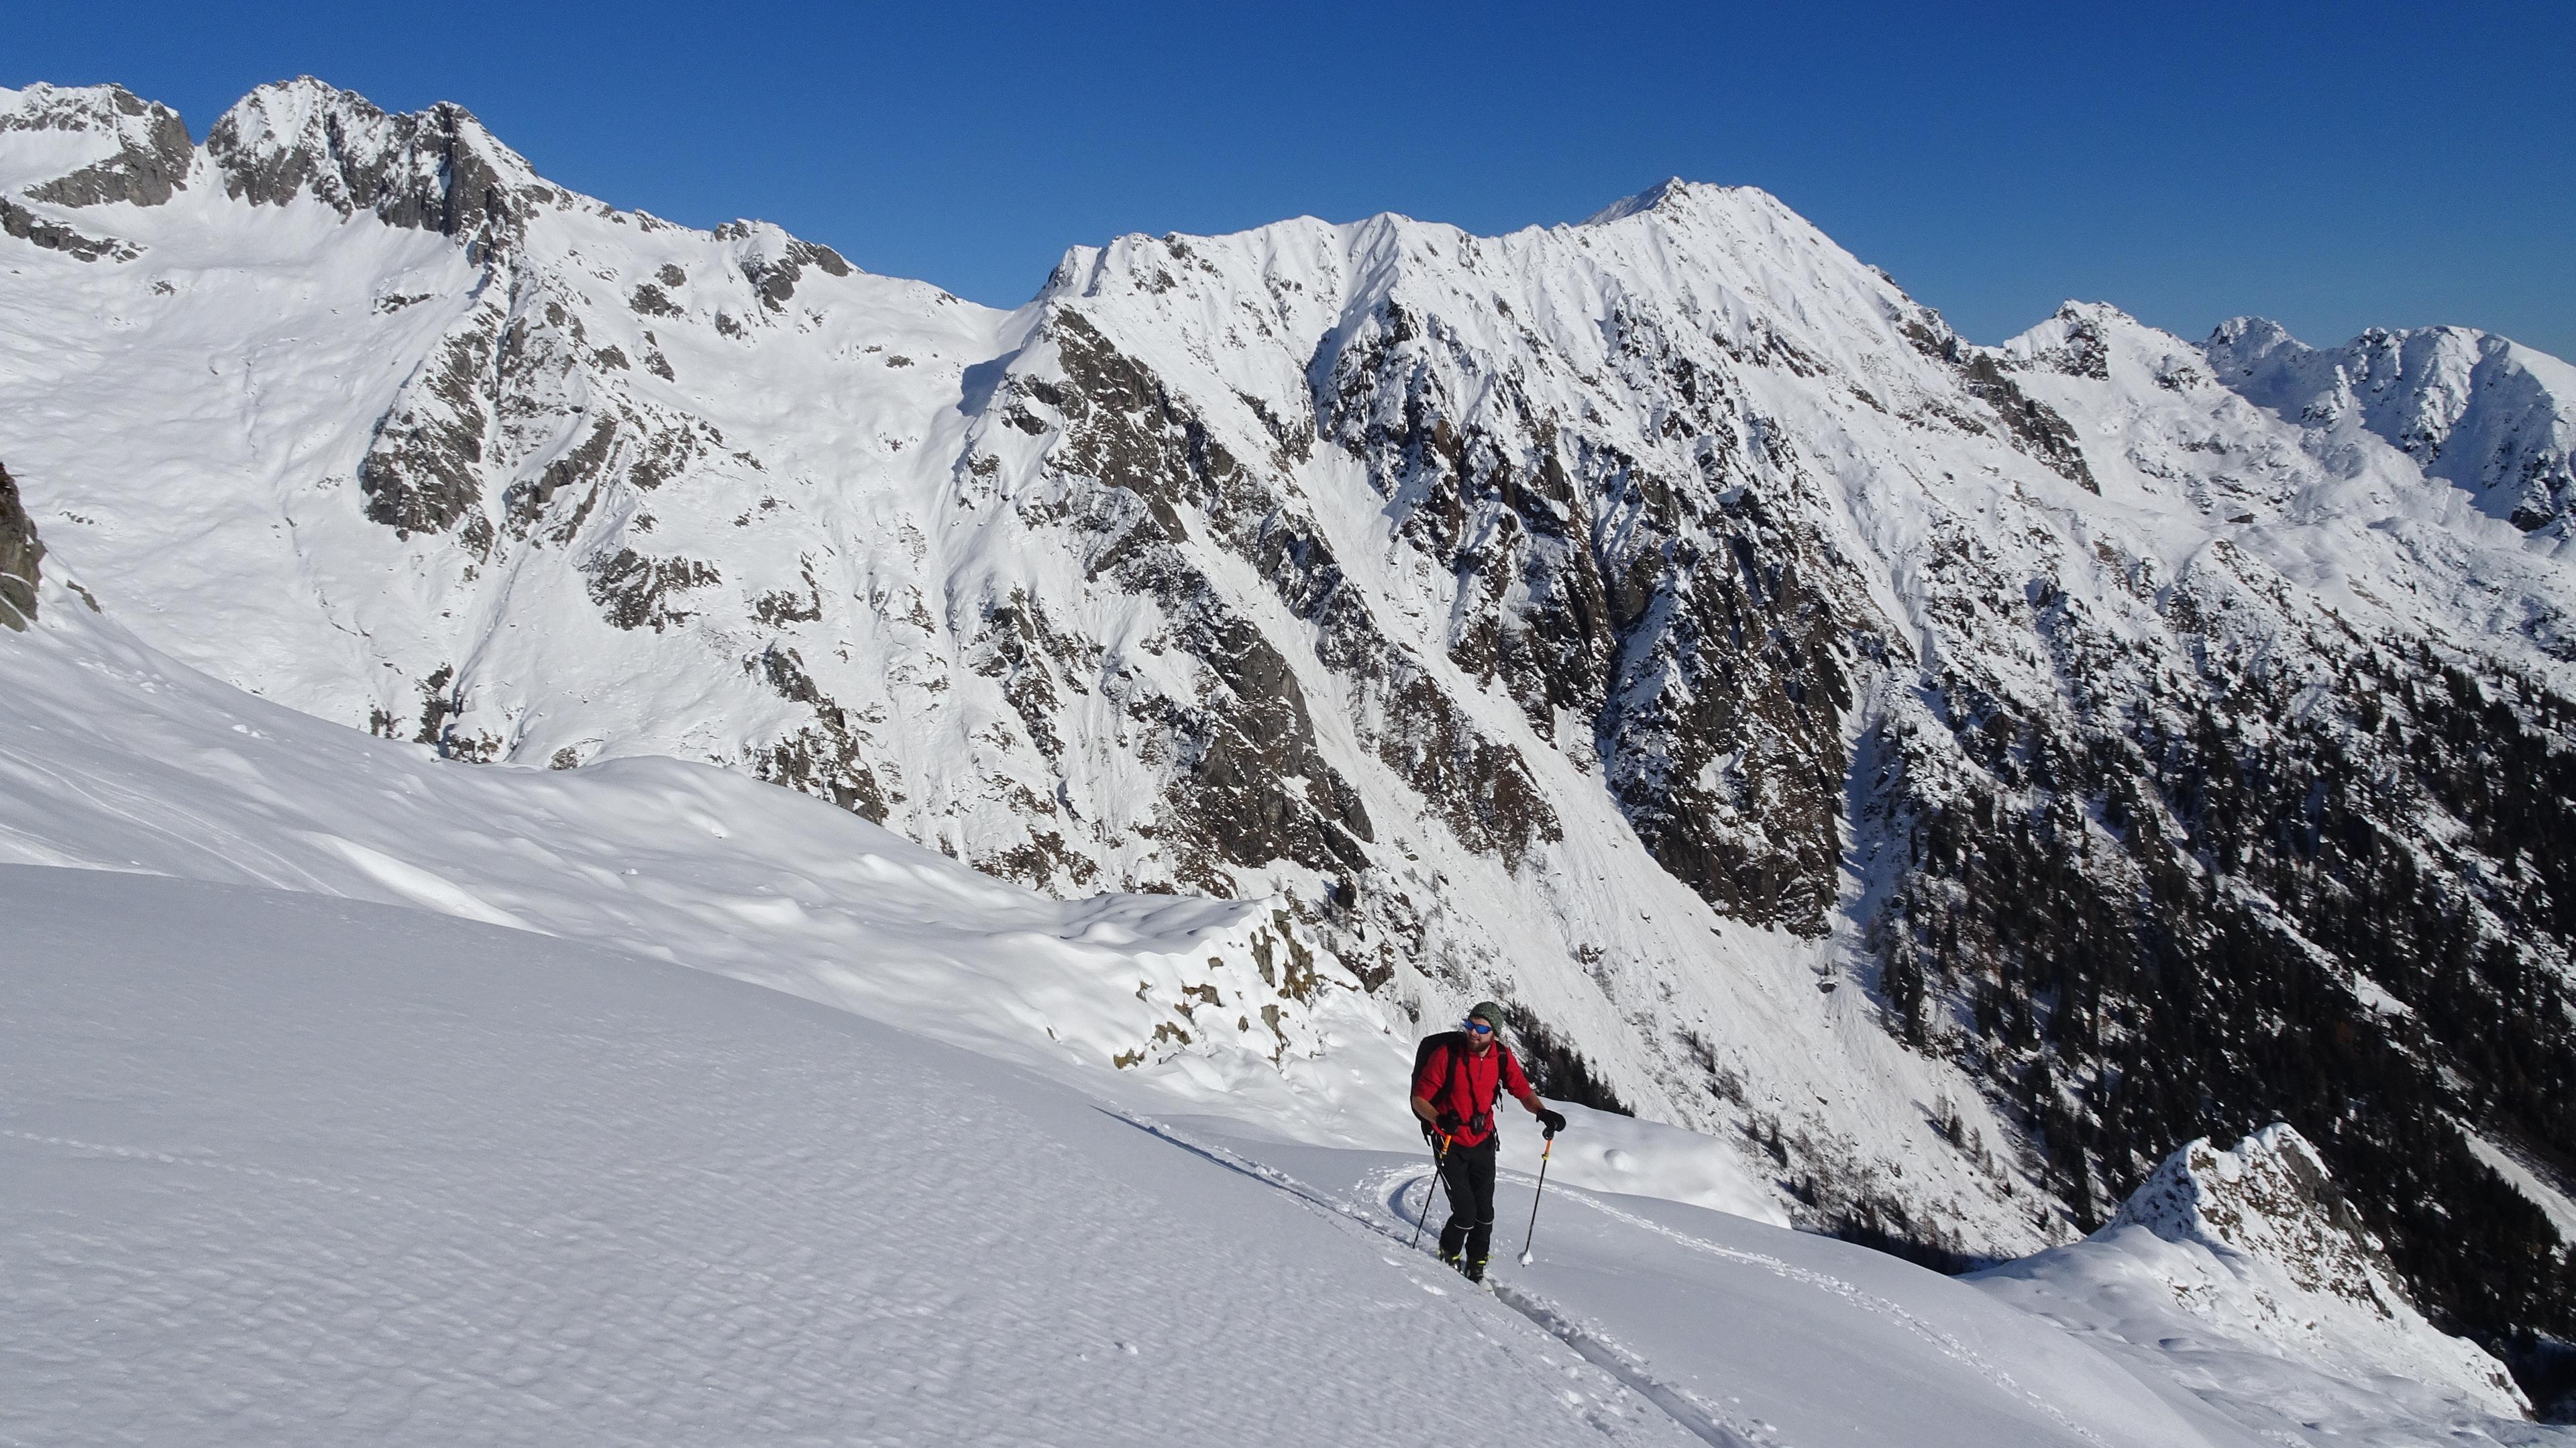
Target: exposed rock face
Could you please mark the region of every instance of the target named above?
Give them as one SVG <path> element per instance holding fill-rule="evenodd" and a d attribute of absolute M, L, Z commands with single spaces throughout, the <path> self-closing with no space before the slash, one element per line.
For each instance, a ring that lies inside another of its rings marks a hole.
<path fill-rule="evenodd" d="M 43 249 L 61 252 L 81 261 L 130 261 L 141 254 L 140 247 L 117 238 L 91 236 L 67 225 L 40 216 L 0 196 L 0 233 L 23 240 Z"/>
<path fill-rule="evenodd" d="M 805 268 L 811 266 L 834 278 L 849 277 L 854 269 L 830 247 L 800 240 L 767 223 L 731 222 L 714 230 L 715 240 L 736 243 L 737 265 L 768 311 L 783 313 Z"/>
<path fill-rule="evenodd" d="M 39 84 L 18 93 L 18 105 L 0 114 L 0 132 L 43 131 L 90 133 L 113 139 L 112 153 L 68 173 L 26 188 L 27 199 L 41 203 L 75 208 L 113 201 L 157 207 L 186 185 L 196 155 L 185 125 L 176 112 L 156 102 L 145 102 L 119 86 L 65 88 Z"/>
<path fill-rule="evenodd" d="M 419 113 L 390 117 L 360 97 L 306 78 L 262 87 L 226 113 L 208 133 L 205 150 L 228 195 L 259 205 L 280 205 L 307 196 L 348 215 L 368 210 L 389 226 L 431 230 L 452 237 L 500 247 L 516 236 L 525 207 L 571 198 L 537 180 L 525 160 L 497 141 L 464 108 L 444 103 Z"/>
<path fill-rule="evenodd" d="M 2551 359 L 2468 333 L 2432 349 L 2499 380 L 2454 408 L 2401 338 L 2364 405 L 2309 407 L 2305 349 L 2247 323 L 2201 347 L 2078 303 L 2002 347 L 1979 347 L 1765 194 L 1668 183 L 1582 224 L 1488 239 L 1395 217 L 1078 248 L 1019 313 L 991 313 L 751 222 L 701 234 L 555 190 L 452 106 L 404 117 L 306 81 L 257 92 L 209 134 L 209 174 L 132 229 L 204 290 L 132 299 L 138 329 L 82 379 L 151 431 L 130 462 L 39 432 L 44 477 L 128 521 L 82 536 L 82 563 L 144 598 L 199 539 L 163 521 L 177 489 L 232 526 L 227 566 L 256 574 L 174 648 L 275 697 L 470 758 L 570 765 L 636 752 L 714 759 L 835 801 L 960 858 L 1051 890 L 1282 891 L 1371 986 L 1435 1018 L 1482 995 L 1507 1000 L 1572 1078 L 1645 1113 L 1748 1139 L 1812 1223 L 1969 1255 L 2014 1253 L 2091 1228 L 2180 1141 L 2288 1115 L 2348 1181 L 2399 1282 L 2451 1326 L 2567 1325 L 2558 1248 L 2446 1125 L 2455 1115 L 2576 1155 L 2576 1031 L 2566 1007 L 2576 929 L 2576 642 L 2568 565 L 2452 502 L 2464 488 L 2497 519 L 2564 502 L 2545 440 L 2576 391 Z M 351 289 L 284 295 L 202 239 L 287 208 L 338 220 Z M 45 379 L 0 374 L 0 403 L 60 416 Z M 257 320 L 234 352 L 185 351 L 215 315 Z M 60 307 L 34 265 L 0 303 Z M 177 474 L 164 461 L 220 447 L 224 465 Z M 187 420 L 243 416 L 248 447 Z M 2515 424 L 2480 410 L 2527 387 Z"/>
<path fill-rule="evenodd" d="M 25 509 L 16 482 L 0 466 L 0 625 L 22 632 L 37 616 L 41 564 L 45 550 Z"/>
<path fill-rule="evenodd" d="M 2301 1292 L 2333 1294 L 2385 1321 L 2411 1305 L 2394 1285 L 2384 1248 L 2360 1221 L 2311 1145 L 2293 1129 L 2278 1122 L 2226 1151 L 2203 1137 L 2180 1148 L 2122 1205 L 2110 1226 L 2140 1225 L 2169 1241 L 2203 1240 L 2275 1262 Z"/>

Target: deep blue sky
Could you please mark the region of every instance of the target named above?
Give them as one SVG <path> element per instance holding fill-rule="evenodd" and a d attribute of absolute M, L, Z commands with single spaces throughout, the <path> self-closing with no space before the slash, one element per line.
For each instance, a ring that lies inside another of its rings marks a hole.
<path fill-rule="evenodd" d="M 14 5 L 0 47 L 0 83 L 117 81 L 180 109 L 197 134 L 254 83 L 309 72 L 398 110 L 458 100 L 561 184 L 700 226 L 752 214 L 837 246 L 861 264 L 1006 306 L 1027 298 L 1065 246 L 1131 231 L 1229 231 L 1304 212 L 1340 221 L 1387 209 L 1487 232 L 1573 219 L 1668 175 L 1767 187 L 1982 342 L 2020 331 L 2068 296 L 2108 300 L 2191 337 L 2240 311 L 2274 316 L 2314 343 L 2339 342 L 2366 325 L 2475 324 L 2576 359 L 2576 4 L 1850 5 L 1846 6 L 1411 4 L 928 4 L 310 5 L 129 0 L 111 7 Z"/>

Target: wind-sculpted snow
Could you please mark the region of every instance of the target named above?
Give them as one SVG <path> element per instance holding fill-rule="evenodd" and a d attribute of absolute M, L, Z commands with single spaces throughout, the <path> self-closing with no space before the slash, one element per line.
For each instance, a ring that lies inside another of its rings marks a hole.
<path fill-rule="evenodd" d="M 115 90 L 12 92 L 0 134 L 1 244 L 0 399 L 21 422 L 5 459 L 58 566 L 157 647 L 274 701 L 465 760 L 584 768 L 646 755 L 710 761 L 832 801 L 928 848 L 1061 897 L 1111 890 L 1265 897 L 1392 1022 L 1499 995 L 1557 1044 L 1558 1088 L 1727 1137 L 1804 1221 L 1959 1259 L 2015 1254 L 2092 1228 L 2181 1141 L 2290 1116 L 2347 1179 L 2388 1185 L 2356 1203 L 2437 1320 L 2489 1333 L 2568 1322 L 2565 1245 L 2451 1122 L 2547 1159 L 2576 1155 L 2576 1028 L 2569 1015 L 2576 650 L 2559 528 L 2573 384 L 2564 365 L 2476 332 L 2375 334 L 2328 354 L 2247 322 L 2197 346 L 2088 304 L 1985 348 L 1762 192 L 1669 182 L 1582 223 L 1488 238 L 1394 216 L 1075 248 L 1028 306 L 1007 315 L 886 277 L 757 222 L 698 232 L 563 191 L 454 106 L 402 117 L 310 80 L 263 88 L 216 122 L 168 192 L 78 200 L 49 184 L 156 151 L 159 113 Z"/>

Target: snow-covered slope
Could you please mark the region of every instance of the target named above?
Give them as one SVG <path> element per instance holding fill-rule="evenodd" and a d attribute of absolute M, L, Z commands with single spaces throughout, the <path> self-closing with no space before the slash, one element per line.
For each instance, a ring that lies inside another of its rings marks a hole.
<path fill-rule="evenodd" d="M 1391 1248 L 1247 1177 L 1211 1166 L 1044 1080 L 845 1014 L 605 950 L 396 909 L 234 887 L 17 867 L 0 870 L 12 943 L 0 1078 L 0 1233 L 14 1285 L 0 1314 L 0 1434 L 28 1443 L 631 1443 L 795 1438 L 876 1443 L 1427 1443 L 1487 1414 L 1509 1413 L 1517 1442 L 1690 1442 L 1620 1383 L 1501 1310 L 1441 1289 L 1428 1258 L 1390 1267 Z"/>
<path fill-rule="evenodd" d="M 1511 1443 L 2049 1445 L 2170 1448 L 2279 1441 L 2174 1401 L 2175 1387 L 1982 1292 L 1866 1250 L 1673 1204 L 1554 1191 L 1539 1260 L 1487 1297 L 1405 1244 L 1390 1198 L 1418 1202 L 1421 1166 L 1380 1152 L 1257 1146 L 1107 1108 L 1048 1079 L 848 1014 L 580 943 L 383 905 L 128 874 L 0 866 L 8 1011 L 0 1016 L 0 1235 L 14 1288 L 0 1304 L 0 1433 L 43 1443 L 627 1443 L 793 1437 L 890 1443 Z M 2549 1431 L 2459 1415 L 2406 1423 L 2454 1442 L 2542 1443 Z"/>
<path fill-rule="evenodd" d="M 0 862 L 132 871 L 397 904 L 619 950 L 735 977 L 895 1023 L 1174 1117 L 1214 1111 L 1299 1139 L 1409 1148 L 1417 1138 L 1402 1105 L 1413 1032 L 1273 900 L 1103 895 L 1062 903 L 978 873 L 831 806 L 702 765 L 637 757 L 574 772 L 453 766 L 422 745 L 377 740 L 239 693 L 143 646 L 57 579 L 36 627 L 11 643 L 0 721 Z M 1560 1180 L 1665 1196 L 1785 1225 L 1784 1196 L 1725 1142 L 1570 1106 L 1586 1125 L 1554 1160 Z"/>
<path fill-rule="evenodd" d="M 2266 1441 L 2284 1383 L 2296 1414 L 2392 1442 L 2438 1428 L 2457 1442 L 2547 1442 L 2437 1390 L 2366 1376 L 2474 1360 L 2476 1351 L 2393 1312 L 2367 1360 L 2311 1362 L 2313 1327 L 2277 1310 L 2240 1314 L 2223 1363 L 2126 1334 L 2125 1280 L 2036 1261 L 2037 1298 L 2003 1303 L 1870 1250 L 1781 1231 L 1784 1201 L 1725 1143 L 1582 1109 L 1552 1157 L 1542 1248 L 1493 1301 L 1468 1296 L 1406 1243 L 1431 1190 L 1397 1108 L 1409 1031 L 1273 904 L 1109 895 L 1063 904 L 972 872 L 835 808 L 704 766 L 637 758 L 569 772 L 459 765 L 237 693 L 132 640 L 57 572 L 0 659 L 0 857 L 57 868 L 0 867 L 9 1008 L 0 1031 L 0 1253 L 33 1267 L 0 1315 L 1 1430 L 34 1441 L 334 1441 L 354 1423 L 379 1440 L 552 1441 L 868 1430 L 898 1443 L 1013 1433 L 1042 1440 L 1435 1441 L 1456 1392 L 1512 1410 L 1515 1441 L 2232 1444 Z M 2309 1231 L 2234 1232 L 2228 1266 L 2255 1280 L 2341 1281 Z M 1535 1141 L 1514 1130 L 1505 1229 L 1522 1226 Z M 762 983 L 859 1018 L 667 969 L 672 962 Z M 2207 1194 L 2158 1218 L 2213 1219 Z M 2268 1220 L 2312 1226 L 2266 1193 Z"/>
<path fill-rule="evenodd" d="M 1556 1087 L 1727 1136 L 1807 1221 L 1981 1255 L 2016 1254 L 2091 1227 L 2179 1141 L 2291 1114 L 2345 1174 L 2388 1187 L 2360 1204 L 2443 1313 L 2496 1330 L 2547 1315 L 2438 1218 L 2557 1251 L 2551 1231 L 2469 1197 L 2499 1182 L 2449 1124 L 2576 1152 L 2576 1028 L 2568 1014 L 2576 646 L 2555 525 L 2515 528 L 2565 459 L 2566 369 L 2474 333 L 2400 346 L 2361 406 L 2311 408 L 2307 354 L 2232 327 L 2204 348 L 2076 304 L 2003 348 L 1979 347 L 1763 192 L 1668 183 L 1581 224 L 1487 239 L 1395 216 L 1076 248 L 1027 308 L 993 313 L 749 222 L 702 234 L 562 191 L 454 106 L 401 117 L 306 80 L 259 90 L 181 157 L 160 112 L 119 92 L 33 89 L 2 98 L 0 401 L 17 424 L 0 446 L 50 554 L 154 647 L 293 708 L 472 760 L 583 767 L 651 755 L 722 763 L 836 802 L 920 844 L 1063 898 L 1106 889 L 1262 896 L 1390 1022 L 1496 993 L 1523 1011 Z"/>

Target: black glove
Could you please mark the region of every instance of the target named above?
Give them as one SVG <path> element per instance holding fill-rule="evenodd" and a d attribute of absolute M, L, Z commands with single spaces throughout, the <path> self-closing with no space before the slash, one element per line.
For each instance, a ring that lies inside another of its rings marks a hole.
<path fill-rule="evenodd" d="M 1464 1122 L 1456 1111 L 1446 1110 L 1440 1112 L 1435 1123 L 1439 1131 L 1445 1135 L 1455 1135 Z"/>
<path fill-rule="evenodd" d="M 1567 1121 L 1564 1115 L 1552 1109 L 1541 1109 L 1536 1114 L 1536 1118 L 1543 1127 L 1546 1135 L 1550 1137 L 1566 1129 Z"/>

